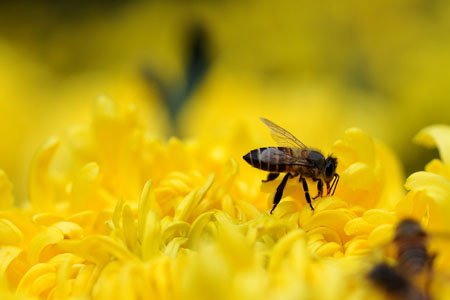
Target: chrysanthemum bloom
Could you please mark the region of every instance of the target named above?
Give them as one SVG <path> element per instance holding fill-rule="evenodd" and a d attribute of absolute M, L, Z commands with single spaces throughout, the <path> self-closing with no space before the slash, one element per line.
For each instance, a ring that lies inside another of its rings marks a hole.
<path fill-rule="evenodd" d="M 29 183 L 30 206 L 23 208 L 13 207 L 11 192 L 12 186 L 4 173 L 0 173 L 0 296 L 20 299 L 279 299 L 364 299 L 383 296 L 366 280 L 366 275 L 375 262 L 378 250 L 390 245 L 393 229 L 401 216 L 415 216 L 425 225 L 437 224 L 434 229 L 450 229 L 444 215 L 448 213 L 448 148 L 440 145 L 450 137 L 446 126 L 436 138 L 444 162 L 436 161 L 427 166 L 428 174 L 414 174 L 407 180 L 407 188 L 411 190 L 404 198 L 402 185 L 403 179 L 397 160 L 386 146 L 374 140 L 359 129 L 350 129 L 334 144 L 333 153 L 339 158 L 338 172 L 342 177 L 334 197 L 319 198 L 313 202 L 314 212 L 307 206 L 301 186 L 294 180 L 286 186 L 284 197 L 271 216 L 269 210 L 278 181 L 260 184 L 266 174 L 246 172 L 247 164 L 229 154 L 233 144 L 213 146 L 196 141 L 181 141 L 172 137 L 166 144 L 153 139 L 137 116 L 135 106 L 120 108 L 111 100 L 102 97 L 95 103 L 92 123 L 88 126 L 71 129 L 66 140 L 50 138 L 36 154 L 30 170 Z M 448 259 L 439 257 L 437 272 L 444 278 Z M 442 288 L 446 281 L 440 280 L 433 289 L 442 296 L 450 294 Z M 440 218 L 424 203 L 433 203 L 442 208 Z M 383 260 L 395 261 L 395 254 L 384 250 Z M 419 139 L 435 135 L 426 129 Z"/>

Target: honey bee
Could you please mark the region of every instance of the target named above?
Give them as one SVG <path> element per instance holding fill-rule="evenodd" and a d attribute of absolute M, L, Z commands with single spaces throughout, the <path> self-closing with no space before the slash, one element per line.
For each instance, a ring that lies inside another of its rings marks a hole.
<path fill-rule="evenodd" d="M 325 182 L 327 189 L 327 195 L 333 195 L 339 180 L 339 176 L 336 172 L 337 162 L 337 158 L 330 155 L 326 158 L 320 151 L 309 148 L 286 130 L 265 118 L 261 118 L 262 122 L 270 129 L 272 138 L 277 142 L 280 147 L 266 147 L 253 150 L 246 154 L 243 159 L 252 166 L 259 169 L 270 172 L 267 179 L 262 182 L 272 181 L 278 177 L 280 173 L 286 173 L 283 178 L 276 191 L 273 202 L 273 206 L 270 212 L 271 214 L 281 200 L 284 189 L 288 179 L 298 176 L 302 183 L 306 199 L 312 210 L 314 210 L 312 205 L 308 187 L 305 178 L 310 178 L 317 183 L 318 194 L 313 199 L 323 196 L 323 182 Z"/>
<path fill-rule="evenodd" d="M 408 218 L 401 221 L 396 227 L 395 234 L 393 242 L 397 249 L 397 264 L 392 267 L 382 263 L 375 266 L 368 276 L 371 281 L 391 295 L 401 299 L 421 300 L 430 299 L 429 292 L 433 262 L 436 256 L 428 251 L 427 244 L 428 235 L 417 221 Z M 426 272 L 426 279 L 423 289 L 420 289 L 414 284 L 416 276 L 423 272 Z"/>

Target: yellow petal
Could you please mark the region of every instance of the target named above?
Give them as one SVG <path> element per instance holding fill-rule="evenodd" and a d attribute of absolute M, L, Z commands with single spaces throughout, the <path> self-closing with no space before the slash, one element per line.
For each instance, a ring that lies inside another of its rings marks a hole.
<path fill-rule="evenodd" d="M 217 228 L 218 233 L 216 237 L 218 245 L 222 252 L 224 256 L 229 262 L 233 267 L 241 269 L 250 267 L 252 263 L 251 249 L 249 245 L 245 243 L 245 237 L 240 231 L 239 227 L 233 224 L 233 221 L 224 213 L 218 210 L 215 215 L 217 222 Z"/>
<path fill-rule="evenodd" d="M 112 219 L 112 215 L 111 211 L 100 211 L 94 215 L 95 218 L 92 227 L 92 232 L 96 234 L 104 234 L 108 235 L 111 231 L 109 227 L 105 225 L 108 224 L 106 223 Z"/>
<path fill-rule="evenodd" d="M 280 240 L 278 242 L 275 246 L 272 252 L 269 265 L 269 270 L 274 270 L 279 267 L 281 262 L 283 258 L 289 251 L 292 245 L 297 241 L 305 238 L 305 233 L 302 229 L 298 229 L 290 232 L 286 235 Z"/>
<path fill-rule="evenodd" d="M 300 227 L 303 228 L 305 223 L 313 216 L 314 211 L 310 209 L 309 205 L 304 205 L 301 210 L 300 213 L 299 222 L 298 222 Z"/>
<path fill-rule="evenodd" d="M 450 165 L 445 165 L 441 160 L 437 159 L 434 159 L 428 163 L 425 167 L 425 171 L 437 174 L 446 178 L 449 180 L 450 180 Z"/>
<path fill-rule="evenodd" d="M 349 166 L 342 174 L 342 184 L 348 186 L 352 190 L 371 190 L 375 180 L 375 175 L 372 167 L 367 164 L 360 162 L 356 162 Z"/>
<path fill-rule="evenodd" d="M 56 282 L 56 274 L 54 273 L 47 273 L 35 279 L 33 283 L 29 292 L 30 295 L 34 296 L 38 296 L 40 295 L 51 288 L 55 286 Z"/>
<path fill-rule="evenodd" d="M 4 290 L 7 289 L 8 285 L 7 279 L 7 275 L 6 271 L 11 262 L 22 252 L 22 249 L 16 247 L 10 246 L 1 246 L 0 249 L 0 290 Z"/>
<path fill-rule="evenodd" d="M 112 216 L 112 222 L 113 224 L 115 229 L 117 229 L 121 228 L 120 222 L 122 215 L 123 207 L 125 203 L 125 202 L 122 198 L 116 203 Z"/>
<path fill-rule="evenodd" d="M 33 216 L 32 219 L 36 224 L 46 226 L 50 226 L 57 222 L 62 221 L 64 218 L 61 216 L 49 213 L 38 213 Z"/>
<path fill-rule="evenodd" d="M 170 242 L 173 238 L 178 237 L 185 237 L 187 236 L 190 229 L 190 224 L 186 222 L 178 221 L 173 221 L 168 227 L 163 230 L 162 237 L 162 241 L 165 243 Z"/>
<path fill-rule="evenodd" d="M 101 176 L 99 167 L 96 163 L 92 162 L 82 167 L 79 171 L 74 180 L 71 193 L 71 197 L 70 201 L 71 205 L 71 210 L 74 212 L 78 212 L 91 209 L 98 210 L 98 207 L 104 207 L 100 197 L 98 195 L 98 190 L 100 186 L 101 180 Z"/>
<path fill-rule="evenodd" d="M 195 219 L 190 228 L 188 236 L 188 240 L 187 247 L 196 251 L 199 244 L 200 237 L 202 236 L 202 235 L 206 226 L 211 220 L 214 214 L 214 211 L 209 211 L 202 214 Z"/>
<path fill-rule="evenodd" d="M 345 245 L 346 249 L 345 251 L 345 255 L 360 255 L 365 254 L 370 252 L 370 246 L 367 240 L 365 239 L 364 239 L 357 238 L 350 241 Z"/>
<path fill-rule="evenodd" d="M 84 258 L 89 261 L 102 265 L 111 259 L 111 255 L 119 260 L 135 260 L 135 257 L 120 244 L 115 240 L 108 236 L 98 235 L 92 235 L 86 237 L 81 240 L 62 240 L 57 244 L 58 248 L 64 251 L 76 254 L 76 255 Z"/>
<path fill-rule="evenodd" d="M 62 221 L 64 222 L 59 222 L 53 225 L 52 226 L 58 229 L 63 233 L 65 238 L 74 239 L 78 239 L 82 238 L 84 234 L 83 232 L 83 228 L 78 225 L 78 224 L 72 222 Z"/>
<path fill-rule="evenodd" d="M 367 208 L 373 207 L 379 199 L 379 195 L 381 191 L 378 180 L 373 167 L 367 164 L 360 162 L 355 162 L 341 173 L 342 178 L 340 184 L 342 184 L 342 188 L 339 192 L 339 196 L 353 206 L 361 206 Z"/>
<path fill-rule="evenodd" d="M 343 229 L 346 223 L 354 217 L 350 211 L 341 209 L 332 210 L 322 211 L 316 213 L 312 216 L 304 223 L 303 228 L 304 230 L 308 231 L 317 227 L 322 226 L 336 229 L 339 232 L 343 233 Z"/>
<path fill-rule="evenodd" d="M 342 251 L 342 247 L 340 244 L 333 242 L 329 242 L 324 244 L 319 248 L 319 249 L 315 251 L 315 254 L 322 257 L 327 257 L 332 256 L 337 252 Z"/>
<path fill-rule="evenodd" d="M 0 210 L 5 210 L 10 209 L 13 204 L 14 198 L 13 200 L 12 189 L 13 189 L 12 184 L 9 180 L 6 174 L 3 170 L 0 169 Z"/>
<path fill-rule="evenodd" d="M 73 296 L 79 296 L 88 298 L 88 297 L 91 292 L 92 287 L 97 279 L 101 268 L 97 266 L 90 264 L 86 264 L 81 267 L 78 275 L 75 279 L 73 286 Z"/>
<path fill-rule="evenodd" d="M 74 264 L 80 264 L 85 260 L 71 253 L 62 253 L 55 256 L 48 261 L 49 264 L 53 265 L 57 268 L 69 261 L 73 263 Z"/>
<path fill-rule="evenodd" d="M 260 211 L 253 205 L 249 202 L 248 201 L 244 201 L 236 200 L 236 203 L 238 207 L 238 216 L 240 211 L 241 212 L 248 218 L 251 219 L 256 218 L 259 214 L 260 216 Z M 245 217 L 241 216 L 236 219 L 239 219 L 241 220 Z"/>
<path fill-rule="evenodd" d="M 22 242 L 23 238 L 23 234 L 22 233 L 13 223 L 6 219 L 0 218 L 0 245 L 18 245 Z"/>
<path fill-rule="evenodd" d="M 159 206 L 155 198 L 155 192 L 152 186 L 152 181 L 148 180 L 145 184 L 144 188 L 141 195 L 138 207 L 138 237 L 141 242 L 143 238 L 144 229 L 146 222 L 146 218 L 150 210 L 154 211 L 158 213 L 160 212 Z"/>
<path fill-rule="evenodd" d="M 450 230 L 450 218 L 447 217 L 450 215 L 450 181 L 439 175 L 427 172 L 416 172 L 410 176 L 405 184 L 406 188 L 414 192 L 424 192 L 426 197 L 429 199 L 430 219 L 430 227 L 434 230 Z"/>
<path fill-rule="evenodd" d="M 416 172 L 409 177 L 406 182 L 405 186 L 408 190 L 417 191 L 422 190 L 426 191 L 428 195 L 437 202 L 445 206 L 450 203 L 450 199 L 448 198 L 450 191 L 450 182 L 441 176 L 432 173 L 426 172 Z"/>
<path fill-rule="evenodd" d="M 67 221 L 75 223 L 79 225 L 84 228 L 91 226 L 94 218 L 94 212 L 92 211 L 84 211 L 82 212 L 76 213 L 67 218 Z"/>
<path fill-rule="evenodd" d="M 181 221 L 187 221 L 195 207 L 197 206 L 206 194 L 212 184 L 214 179 L 214 175 L 212 173 L 208 178 L 206 182 L 199 190 L 195 190 L 188 194 L 180 203 L 175 209 L 175 213 L 174 220 Z"/>
<path fill-rule="evenodd" d="M 339 234 L 334 230 L 326 227 L 320 226 L 319 226 L 307 232 L 308 237 L 311 237 L 309 236 L 319 234 L 324 237 L 326 241 L 333 242 L 340 244 L 342 244 L 342 240 Z"/>
<path fill-rule="evenodd" d="M 187 194 L 192 190 L 186 183 L 181 180 L 177 179 L 170 179 L 170 180 L 166 182 L 167 187 L 172 190 L 176 192 L 176 194 L 186 195 Z"/>
<path fill-rule="evenodd" d="M 138 254 L 137 235 L 137 231 L 134 216 L 129 205 L 125 205 L 123 211 L 123 235 L 127 246 L 133 253 Z"/>
<path fill-rule="evenodd" d="M 368 242 L 371 247 L 377 247 L 381 246 L 386 245 L 391 241 L 393 240 L 394 234 L 394 230 L 395 228 L 393 224 L 384 224 L 377 227 L 370 233 L 368 238 Z"/>
<path fill-rule="evenodd" d="M 142 257 L 144 260 L 148 260 L 158 254 L 160 245 L 161 238 L 161 226 L 158 217 L 154 211 L 149 211 L 146 220 L 146 224 L 144 232 L 141 251 L 142 251 Z"/>
<path fill-rule="evenodd" d="M 393 151 L 384 144 L 378 141 L 375 142 L 377 159 L 380 163 L 376 167 L 376 176 L 383 181 L 382 193 L 379 196 L 377 207 L 386 209 L 393 210 L 400 200 L 401 200 L 405 193 L 402 185 L 404 184 L 405 178 L 403 172 L 402 166 L 398 158 L 394 155 Z"/>
<path fill-rule="evenodd" d="M 64 235 L 62 231 L 55 227 L 48 227 L 39 233 L 31 240 L 28 251 L 28 260 L 31 264 L 35 264 L 39 262 L 41 253 L 44 249 L 46 247 L 50 245 L 56 244 L 64 239 Z"/>
<path fill-rule="evenodd" d="M 236 217 L 236 212 L 232 196 L 228 194 L 221 198 L 221 209 L 229 215 L 234 218 Z"/>
<path fill-rule="evenodd" d="M 59 299 L 64 298 L 68 298 L 72 293 L 75 280 L 71 279 L 77 276 L 82 268 L 84 260 L 72 254 L 68 253 L 64 253 L 54 257 L 49 262 L 57 267 L 57 272 L 56 285 L 53 291 L 53 298 Z M 48 298 L 51 296 L 49 294 Z"/>
<path fill-rule="evenodd" d="M 344 228 L 345 233 L 349 236 L 356 235 L 368 235 L 371 230 L 375 227 L 373 224 L 371 224 L 365 220 L 361 217 L 360 217 L 353 219 L 348 222 L 347 223 Z"/>
<path fill-rule="evenodd" d="M 447 125 L 433 125 L 425 128 L 420 131 L 414 138 L 415 142 L 431 148 L 437 147 L 439 151 L 441 159 L 446 165 L 450 165 L 450 127 Z"/>
<path fill-rule="evenodd" d="M 343 139 L 336 142 L 334 146 L 334 153 L 342 160 L 344 164 L 350 164 L 358 161 L 365 164 L 372 166 L 374 165 L 375 154 L 375 150 L 373 140 L 365 133 L 361 129 L 357 128 L 350 128 L 345 131 L 345 135 Z"/>
<path fill-rule="evenodd" d="M 175 237 L 177 238 L 173 238 L 166 247 L 164 251 L 165 254 L 171 257 L 173 257 L 175 258 L 178 253 L 179 248 L 185 244 L 187 240 L 187 238 L 181 237 Z"/>
<path fill-rule="evenodd" d="M 381 209 L 371 209 L 364 212 L 364 213 L 362 218 L 369 223 L 376 226 L 384 224 L 393 224 L 397 222 L 397 218 L 393 212 Z"/>
<path fill-rule="evenodd" d="M 30 169 L 29 182 L 29 193 L 30 201 L 35 209 L 41 211 L 51 211 L 53 207 L 55 199 L 54 200 L 55 194 L 54 185 L 52 184 L 52 180 L 49 176 L 50 165 L 60 144 L 59 140 L 55 138 L 50 138 L 38 151 L 33 158 Z"/>
<path fill-rule="evenodd" d="M 291 199 L 290 197 L 286 197 L 290 198 L 282 201 L 281 201 L 273 212 L 273 215 L 280 218 L 294 213 L 299 211 L 299 206 L 297 202 L 296 201 L 288 200 Z"/>
<path fill-rule="evenodd" d="M 186 174 L 182 172 L 176 171 L 174 171 L 170 173 L 170 179 L 175 179 L 184 183 L 190 186 L 193 186 L 195 183 L 193 179 L 193 177 L 189 176 Z"/>
<path fill-rule="evenodd" d="M 292 266 L 292 269 L 296 271 L 295 278 L 299 280 L 301 284 L 307 282 L 308 272 L 311 266 L 310 254 L 307 249 L 306 242 L 304 238 L 297 238 L 292 244 L 290 248 L 289 262 L 289 266 Z M 298 283 L 297 281 L 296 285 L 297 287 Z M 289 273 L 286 275 L 289 276 Z M 276 268 L 273 269 L 276 270 Z"/>
<path fill-rule="evenodd" d="M 50 278 L 45 275 L 51 274 L 55 275 L 56 270 L 54 266 L 46 263 L 40 263 L 34 265 L 28 270 L 19 283 L 16 290 L 17 293 L 21 294 L 21 293 L 39 296 L 38 292 L 43 292 L 45 289 L 50 287 L 52 283 Z M 53 285 L 54 283 L 55 277 L 53 277 Z M 42 280 L 38 282 L 38 280 Z"/>
<path fill-rule="evenodd" d="M 339 198 L 334 196 L 335 197 L 327 197 L 319 198 L 314 206 L 314 207 L 316 211 L 329 210 L 341 208 L 347 208 L 349 207 L 348 203 L 344 201 Z"/>

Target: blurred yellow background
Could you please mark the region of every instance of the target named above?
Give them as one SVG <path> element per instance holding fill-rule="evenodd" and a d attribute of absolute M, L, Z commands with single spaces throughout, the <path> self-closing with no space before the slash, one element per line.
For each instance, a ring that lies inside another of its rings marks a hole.
<path fill-rule="evenodd" d="M 406 174 L 422 168 L 436 153 L 422 149 L 411 142 L 412 137 L 424 126 L 435 123 L 448 123 L 450 119 L 450 2 L 442 0 L 409 0 L 365 2 L 357 1 L 228 1 L 98 1 L 3 1 L 0 5 L 0 165 L 13 183 L 16 199 L 26 199 L 26 183 L 29 164 L 37 148 L 50 135 L 65 136 L 69 125 L 89 122 L 92 102 L 98 95 L 105 94 L 124 106 L 135 102 L 153 136 L 163 138 L 174 135 L 186 138 L 198 138 L 213 142 L 233 137 L 242 140 L 242 149 L 261 147 L 271 143 L 268 131 L 257 117 L 264 116 L 289 130 L 305 143 L 327 151 L 346 128 L 356 126 L 389 144 L 402 159 Z"/>

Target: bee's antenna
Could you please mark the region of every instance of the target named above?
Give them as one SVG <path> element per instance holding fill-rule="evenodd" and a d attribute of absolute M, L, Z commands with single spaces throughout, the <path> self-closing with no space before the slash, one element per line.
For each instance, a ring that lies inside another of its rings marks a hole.
<path fill-rule="evenodd" d="M 331 195 L 333 196 L 335 192 L 337 185 L 339 181 L 340 177 L 336 172 L 333 177 L 334 177 L 333 184 L 332 182 L 331 189 L 329 190 L 333 189 L 333 191 Z M 333 188 L 334 186 L 334 190 Z"/>

